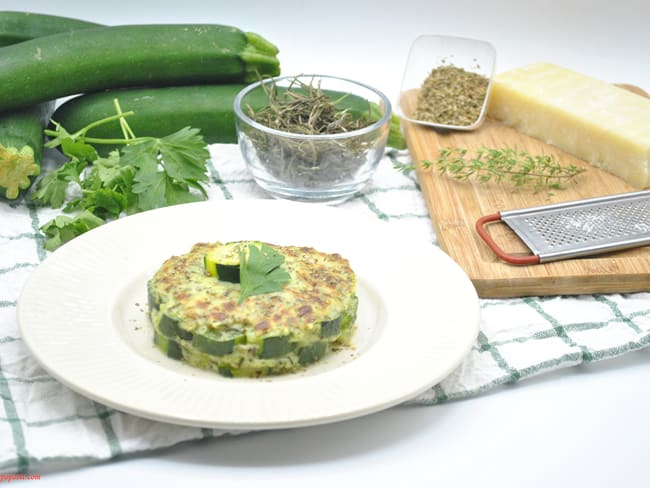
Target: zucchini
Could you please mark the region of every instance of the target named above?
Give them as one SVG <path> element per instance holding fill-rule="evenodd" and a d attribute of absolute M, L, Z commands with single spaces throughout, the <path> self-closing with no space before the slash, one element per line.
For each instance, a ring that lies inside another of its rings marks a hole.
<path fill-rule="evenodd" d="M 343 316 L 341 322 L 341 332 L 337 339 L 338 342 L 342 344 L 349 344 L 356 320 L 357 316 L 358 304 L 358 297 L 354 296 L 349 304 L 347 308 L 347 312 Z"/>
<path fill-rule="evenodd" d="M 235 345 L 244 343 L 246 339 L 245 335 L 240 331 L 234 330 L 223 332 L 217 332 L 210 330 L 205 326 L 196 332 L 192 339 L 192 346 L 204 353 L 214 356 L 223 356 L 232 353 Z"/>
<path fill-rule="evenodd" d="M 160 305 L 158 301 L 154 292 L 151 287 L 151 283 L 150 281 L 147 285 L 147 299 L 148 309 L 150 313 L 158 311 L 160 307 Z"/>
<path fill-rule="evenodd" d="M 341 325 L 343 318 L 342 314 L 336 319 L 328 321 L 321 322 L 321 335 L 320 333 L 321 338 L 325 338 L 334 337 L 340 335 L 341 331 Z"/>
<path fill-rule="evenodd" d="M 263 76 L 279 74 L 278 50 L 275 46 L 257 34 L 244 32 L 234 27 L 211 24 L 171 24 L 161 25 L 149 24 L 89 28 L 41 37 L 2 48 L 0 60 L 0 111 L 33 104 L 65 96 L 110 88 L 147 85 L 165 86 L 182 84 L 250 82 Z"/>
<path fill-rule="evenodd" d="M 211 275 L 217 278 L 222 281 L 225 281 L 233 283 L 240 283 L 240 267 L 239 263 L 235 264 L 225 264 L 212 261 L 213 262 L 207 261 L 208 258 L 206 257 L 206 268 Z"/>
<path fill-rule="evenodd" d="M 240 283 L 240 265 L 239 246 L 230 246 L 226 245 L 220 247 L 214 251 L 210 252 L 204 256 L 204 264 L 207 274 L 220 280 L 233 283 Z"/>
<path fill-rule="evenodd" d="M 219 374 L 225 377 L 231 378 L 234 376 L 232 368 L 228 367 L 218 367 L 217 371 L 218 371 Z"/>
<path fill-rule="evenodd" d="M 258 354 L 259 358 L 264 359 L 276 358 L 288 354 L 293 351 L 296 344 L 290 341 L 290 336 L 272 336 L 263 338 L 261 349 Z"/>
<path fill-rule="evenodd" d="M 72 133 L 96 121 L 115 114 L 114 99 L 118 99 L 122 110 L 135 112 L 127 120 L 136 135 L 143 136 L 162 137 L 189 126 L 200 129 L 207 144 L 224 143 L 237 143 L 233 102 L 238 93 L 246 84 L 210 84 L 207 85 L 136 88 L 109 90 L 75 97 L 60 105 L 51 118 Z M 111 139 L 124 137 L 118 121 L 94 127 L 86 133 L 89 137 Z M 393 113 L 388 139 L 388 145 L 401 150 L 407 146 L 401 132 L 399 118 Z M 357 112 L 367 109 L 367 101 L 356 97 L 347 97 Z M 118 146 L 96 144 L 99 154 L 106 155 Z M 260 96 L 248 100 L 254 104 L 262 107 L 266 97 Z"/>
<path fill-rule="evenodd" d="M 158 325 L 161 334 L 169 338 L 178 338 L 186 340 L 191 340 L 193 336 L 192 333 L 180 327 L 178 320 L 172 318 L 166 314 L 163 314 Z"/>
<path fill-rule="evenodd" d="M 327 351 L 327 342 L 318 342 L 302 348 L 298 354 L 298 358 L 299 364 L 304 365 L 310 364 L 315 362 L 319 360 L 324 356 Z"/>
<path fill-rule="evenodd" d="M 179 344 L 174 340 L 168 338 L 158 332 L 154 331 L 154 342 L 155 346 L 167 356 L 173 359 L 178 359 L 180 360 L 183 356 L 182 350 Z"/>
<path fill-rule="evenodd" d="M 51 118 L 72 133 L 93 122 L 115 114 L 114 99 L 118 99 L 121 110 L 134 112 L 127 120 L 134 133 L 140 136 L 163 137 L 188 126 L 200 129 L 204 139 L 208 144 L 237 142 L 233 102 L 238 92 L 246 86 L 245 84 L 221 84 L 217 85 L 181 86 L 150 88 L 138 88 L 111 90 L 84 95 L 71 99 L 60 105 Z M 88 137 L 108 139 L 123 138 L 119 121 L 98 125 L 87 132 Z M 113 145 L 96 145 L 98 152 L 103 155 L 118 147 Z"/>
<path fill-rule="evenodd" d="M 101 26 L 101 24 L 72 18 L 52 15 L 17 11 L 0 11 L 0 46 L 5 46 L 30 40 L 36 38 L 59 33 Z"/>
<path fill-rule="evenodd" d="M 54 102 L 46 102 L 34 106 L 0 114 L 0 188 L 7 199 L 16 199 L 19 195 L 20 191 L 28 188 L 40 171 L 44 140 L 43 130 L 54 107 Z"/>

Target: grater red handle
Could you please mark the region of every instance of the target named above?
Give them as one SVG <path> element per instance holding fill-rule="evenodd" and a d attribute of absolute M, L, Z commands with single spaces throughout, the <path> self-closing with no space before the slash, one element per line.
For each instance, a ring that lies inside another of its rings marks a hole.
<path fill-rule="evenodd" d="M 496 213 L 479 218 L 476 223 L 476 230 L 479 235 L 498 257 L 509 263 L 519 265 L 523 265 L 540 264 L 540 257 L 536 255 L 524 256 L 517 256 L 509 254 L 499 247 L 487 231 L 485 225 L 490 222 L 501 221 L 501 217 L 500 213 Z"/>

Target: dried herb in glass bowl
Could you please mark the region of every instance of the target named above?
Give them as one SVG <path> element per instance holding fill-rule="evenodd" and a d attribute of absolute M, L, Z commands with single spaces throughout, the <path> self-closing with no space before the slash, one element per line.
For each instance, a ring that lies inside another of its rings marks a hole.
<path fill-rule="evenodd" d="M 348 80 L 321 75 L 303 75 L 266 80 L 244 90 L 235 101 L 239 142 L 245 159 L 256 181 L 273 195 L 298 200 L 336 202 L 348 198 L 366 184 L 374 172 L 385 147 L 390 125 L 391 111 L 390 103 L 384 95 L 365 85 Z"/>

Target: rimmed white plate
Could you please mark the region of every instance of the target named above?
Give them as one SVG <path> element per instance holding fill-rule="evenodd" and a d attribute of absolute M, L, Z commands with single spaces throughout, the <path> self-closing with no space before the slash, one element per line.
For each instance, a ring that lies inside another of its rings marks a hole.
<path fill-rule="evenodd" d="M 180 205 L 138 214 L 107 224 L 75 239 L 50 255 L 30 276 L 18 302 L 18 318 L 23 340 L 38 362 L 55 378 L 80 394 L 121 411 L 159 421 L 192 426 L 248 430 L 294 427 L 337 421 L 376 412 L 412 398 L 440 381 L 461 362 L 478 336 L 478 298 L 468 277 L 448 256 L 430 244 L 414 242 L 392 232 L 388 224 L 337 208 L 272 200 L 241 200 Z M 261 379 L 230 379 L 166 358 L 152 345 L 152 333 L 146 317 L 146 281 L 167 257 L 186 252 L 198 241 L 260 240 L 279 244 L 312 246 L 324 252 L 337 252 L 348 258 L 358 277 L 360 303 L 354 349 L 339 352 L 300 373 Z"/>

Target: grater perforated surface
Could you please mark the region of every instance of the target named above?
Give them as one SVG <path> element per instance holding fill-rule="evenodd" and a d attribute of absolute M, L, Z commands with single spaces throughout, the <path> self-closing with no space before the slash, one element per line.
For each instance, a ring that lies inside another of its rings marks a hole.
<path fill-rule="evenodd" d="M 511 211 L 501 212 L 501 218 L 524 242 L 541 261 L 547 261 L 587 255 L 650 244 L 650 190 L 625 194 Z"/>

